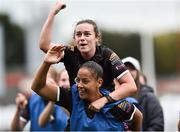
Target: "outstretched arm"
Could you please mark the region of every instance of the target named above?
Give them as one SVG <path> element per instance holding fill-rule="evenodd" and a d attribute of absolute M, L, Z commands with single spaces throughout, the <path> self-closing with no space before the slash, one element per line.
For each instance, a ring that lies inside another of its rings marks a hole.
<path fill-rule="evenodd" d="M 40 66 L 40 67 L 37 72 L 32 83 L 31 89 L 41 96 L 47 99 L 47 100 L 56 101 L 57 98 L 56 97 L 57 95 L 58 85 L 55 80 L 54 80 L 51 78 L 47 78 L 47 75 L 49 68 L 51 65 L 52 64 L 58 63 L 61 59 L 63 55 L 64 46 L 54 46 L 49 50 L 48 50 L 47 54 L 46 54 L 43 62 Z"/>
<path fill-rule="evenodd" d="M 134 95 L 136 93 L 137 89 L 135 82 L 130 72 L 128 72 L 118 80 L 116 79 L 114 80 L 115 84 L 115 90 L 111 93 L 110 94 L 111 97 L 115 100 L 119 100 L 124 98 L 130 96 Z"/>
<path fill-rule="evenodd" d="M 108 95 L 110 96 L 112 100 L 111 100 L 112 102 L 115 101 L 119 100 L 132 95 L 137 91 L 137 88 L 133 78 L 129 72 L 128 72 L 118 80 L 116 80 L 114 81 L 115 85 L 115 90 Z M 104 97 L 103 97 L 99 99 L 93 102 L 92 102 L 90 106 L 91 106 L 90 109 L 95 111 L 97 112 L 108 102 L 110 102 Z"/>
<path fill-rule="evenodd" d="M 66 7 L 65 3 L 64 5 L 60 0 L 58 0 L 50 12 L 46 21 L 43 26 L 42 30 L 41 31 L 40 37 L 39 44 L 40 49 L 44 51 L 45 53 L 54 45 L 56 44 L 51 44 L 52 33 L 52 29 L 54 20 L 56 14 L 58 14 L 58 12 Z"/>

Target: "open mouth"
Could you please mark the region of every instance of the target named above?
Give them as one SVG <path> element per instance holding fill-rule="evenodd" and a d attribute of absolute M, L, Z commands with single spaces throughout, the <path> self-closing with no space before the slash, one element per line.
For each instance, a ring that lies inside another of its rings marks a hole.
<path fill-rule="evenodd" d="M 80 44 L 80 46 L 86 46 L 88 44 Z"/>

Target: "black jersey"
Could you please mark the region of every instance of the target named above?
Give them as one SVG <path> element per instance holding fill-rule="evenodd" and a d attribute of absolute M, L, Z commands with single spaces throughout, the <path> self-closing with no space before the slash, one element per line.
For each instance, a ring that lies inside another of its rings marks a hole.
<path fill-rule="evenodd" d="M 102 66 L 104 74 L 103 78 L 104 80 L 102 87 L 104 87 L 109 90 L 112 91 L 114 90 L 113 79 L 115 78 L 119 79 L 120 78 L 127 72 L 127 68 L 126 67 L 122 62 L 115 52 L 114 52 L 110 49 L 102 45 L 96 47 L 96 50 L 95 55 L 88 61 L 94 61 Z M 68 47 L 65 49 L 65 53 L 64 57 L 61 61 L 62 63 L 63 61 L 70 78 L 70 82 L 71 86 L 75 83 L 74 80 L 74 79 L 77 75 L 77 73 L 80 67 L 83 63 L 87 61 L 88 60 L 83 59 L 83 58 L 80 53 L 76 46 L 74 47 Z"/>

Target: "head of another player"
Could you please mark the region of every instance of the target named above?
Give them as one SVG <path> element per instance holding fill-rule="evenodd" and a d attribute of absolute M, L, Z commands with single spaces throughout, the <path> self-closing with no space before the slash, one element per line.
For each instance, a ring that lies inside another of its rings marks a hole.
<path fill-rule="evenodd" d="M 88 19 L 84 20 L 82 20 L 77 23 L 74 30 L 74 36 L 73 36 L 75 44 L 80 52 L 83 54 L 91 53 L 94 54 L 96 49 L 96 45 L 100 43 L 101 41 L 101 34 L 98 28 L 96 23 L 92 20 Z"/>
<path fill-rule="evenodd" d="M 78 88 L 80 98 L 91 102 L 96 99 L 98 99 L 101 95 L 99 89 L 101 86 L 103 82 L 103 70 L 101 66 L 95 62 L 93 61 L 88 61 L 82 65 L 78 71 L 77 76 L 75 79 L 76 84 Z"/>

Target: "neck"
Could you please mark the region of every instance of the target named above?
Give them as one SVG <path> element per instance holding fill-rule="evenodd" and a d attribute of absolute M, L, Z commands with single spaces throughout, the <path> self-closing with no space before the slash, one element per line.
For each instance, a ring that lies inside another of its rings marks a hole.
<path fill-rule="evenodd" d="M 91 102 L 93 102 L 97 100 L 103 96 L 99 91 L 98 93 L 94 94 L 93 95 L 88 101 Z"/>
<path fill-rule="evenodd" d="M 92 50 L 89 52 L 87 52 L 81 53 L 82 57 L 86 60 L 90 60 L 95 54 L 96 50 L 97 49 Z"/>

